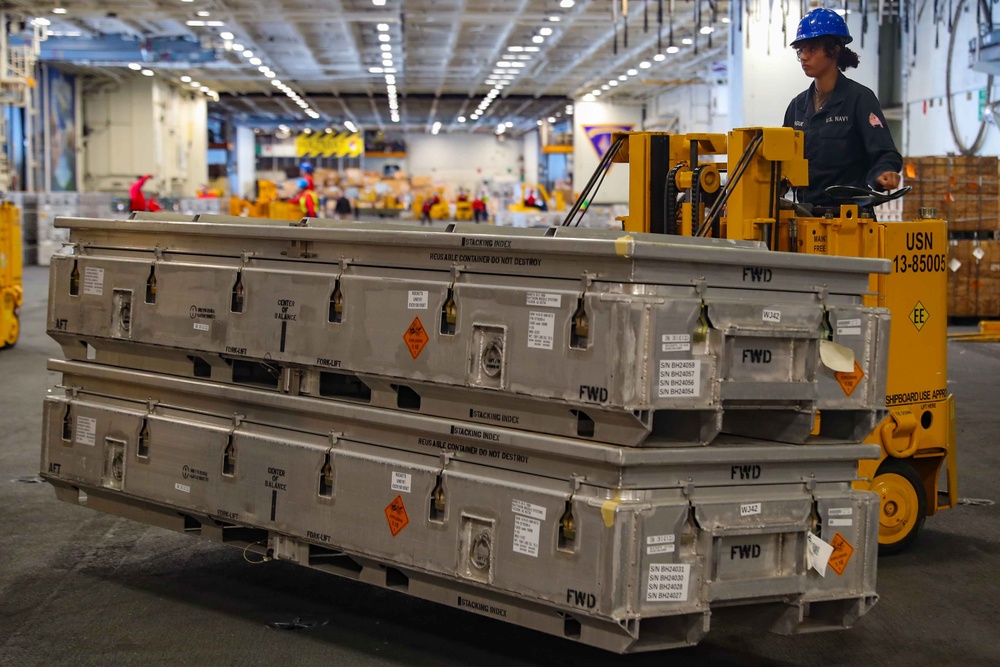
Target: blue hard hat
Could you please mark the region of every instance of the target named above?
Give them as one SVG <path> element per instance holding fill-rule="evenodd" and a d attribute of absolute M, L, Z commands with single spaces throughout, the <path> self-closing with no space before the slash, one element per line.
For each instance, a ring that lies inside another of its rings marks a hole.
<path fill-rule="evenodd" d="M 304 178 L 300 178 L 297 182 L 297 187 L 301 189 L 305 189 L 308 188 L 308 181 Z"/>
<path fill-rule="evenodd" d="M 304 162 L 300 165 L 300 169 L 308 173 L 313 173 L 313 167 L 310 163 L 306 162 Z"/>
<path fill-rule="evenodd" d="M 799 22 L 795 39 L 791 44 L 792 48 L 802 41 L 823 36 L 834 36 L 842 39 L 842 43 L 846 45 L 853 41 L 844 18 L 834 11 L 826 8 L 817 8 L 806 14 Z"/>

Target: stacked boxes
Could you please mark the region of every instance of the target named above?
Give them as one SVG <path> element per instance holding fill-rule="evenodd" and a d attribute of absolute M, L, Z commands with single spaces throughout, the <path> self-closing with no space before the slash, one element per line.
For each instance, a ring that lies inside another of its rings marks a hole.
<path fill-rule="evenodd" d="M 1000 318 L 1000 263 L 997 259 L 997 246 L 1000 229 L 1000 162 L 996 156 L 906 157 L 904 169 L 905 182 L 915 189 L 903 199 L 904 221 L 917 219 L 921 207 L 935 207 L 940 217 L 948 221 L 950 241 L 948 303 L 950 317 L 987 318 Z"/>
<path fill-rule="evenodd" d="M 46 400 L 42 471 L 63 499 L 101 509 L 239 546 L 620 652 L 689 645 L 703 637 L 715 607 L 773 608 L 772 630 L 847 626 L 873 604 L 878 503 L 874 494 L 852 490 L 858 459 L 878 456 L 878 447 L 858 444 L 883 416 L 888 319 L 885 311 L 861 306 L 870 273 L 888 271 L 884 261 L 771 253 L 754 244 L 577 230 L 489 230 L 466 224 L 428 232 L 407 226 L 310 220 L 306 225 L 240 224 L 237 218 L 156 215 L 137 221 L 65 220 L 78 254 L 53 258 L 48 332 L 62 345 L 67 360 L 51 362 L 68 391 Z M 847 383 L 830 356 L 853 357 L 864 375 Z"/>

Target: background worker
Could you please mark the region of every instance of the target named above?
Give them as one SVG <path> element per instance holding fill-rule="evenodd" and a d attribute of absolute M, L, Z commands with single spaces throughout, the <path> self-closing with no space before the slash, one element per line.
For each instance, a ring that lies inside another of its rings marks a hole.
<path fill-rule="evenodd" d="M 300 165 L 300 178 L 306 180 L 308 185 L 307 189 L 311 191 L 315 191 L 314 175 L 313 177 L 314 169 L 310 162 L 305 162 Z"/>
<path fill-rule="evenodd" d="M 805 132 L 804 156 L 808 161 L 809 185 L 795 189 L 798 202 L 821 206 L 837 206 L 824 192 L 828 186 L 842 185 L 873 189 L 878 191 L 891 190 L 899 187 L 902 159 L 895 145 L 876 96 L 870 89 L 847 78 L 842 72 L 859 64 L 859 56 L 846 46 L 853 40 L 844 19 L 831 9 L 817 8 L 805 15 L 799 23 L 795 39 L 792 43 L 805 74 L 814 80 L 810 87 L 792 100 L 786 111 L 783 125 Z"/>
<path fill-rule="evenodd" d="M 319 200 L 318 196 L 314 190 L 309 189 L 309 182 L 304 178 L 300 178 L 297 182 L 298 191 L 294 200 L 300 204 L 304 217 L 318 217 L 318 204 Z"/>
<path fill-rule="evenodd" d="M 352 211 L 351 201 L 346 197 L 345 193 L 341 191 L 337 191 L 334 211 L 336 219 L 341 220 L 346 220 L 350 218 Z"/>
<path fill-rule="evenodd" d="M 148 180 L 152 178 L 152 174 L 147 174 L 138 176 L 131 186 L 129 191 L 130 203 L 130 212 L 143 211 L 147 211 L 147 202 L 142 190 L 142 188 Z"/>

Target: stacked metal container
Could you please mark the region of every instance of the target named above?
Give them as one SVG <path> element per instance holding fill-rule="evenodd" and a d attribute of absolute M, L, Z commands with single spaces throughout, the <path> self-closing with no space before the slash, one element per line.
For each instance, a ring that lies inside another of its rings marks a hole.
<path fill-rule="evenodd" d="M 43 473 L 63 499 L 325 570 L 619 652 L 690 645 L 705 635 L 712 614 L 731 607 L 784 632 L 848 626 L 874 603 L 878 498 L 853 488 L 858 458 L 876 458 L 878 447 L 858 444 L 883 417 L 888 314 L 862 305 L 871 274 L 888 272 L 886 261 L 771 253 L 758 244 L 570 229 L 490 229 L 468 224 L 431 232 L 403 225 L 308 220 L 293 225 L 228 217 L 159 215 L 128 221 L 64 219 L 76 254 L 52 257 L 48 329 L 66 353 L 49 367 L 63 374 L 64 395 L 46 398 Z"/>

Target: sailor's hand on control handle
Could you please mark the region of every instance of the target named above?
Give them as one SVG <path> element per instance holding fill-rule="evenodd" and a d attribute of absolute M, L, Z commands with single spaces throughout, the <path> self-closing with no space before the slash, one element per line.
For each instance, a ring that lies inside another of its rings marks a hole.
<path fill-rule="evenodd" d="M 900 181 L 900 174 L 893 172 L 884 172 L 875 180 L 888 191 L 891 191 L 899 187 Z"/>

